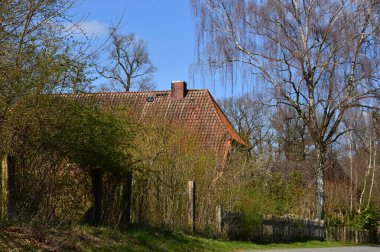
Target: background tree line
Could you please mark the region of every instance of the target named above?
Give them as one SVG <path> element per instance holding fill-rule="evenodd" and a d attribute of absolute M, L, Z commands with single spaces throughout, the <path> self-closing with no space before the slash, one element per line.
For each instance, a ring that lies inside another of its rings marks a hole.
<path fill-rule="evenodd" d="M 379 19 L 379 2 L 370 0 L 366 1 L 329 1 L 319 0 L 305 1 L 291 0 L 287 1 L 275 0 L 262 1 L 218 0 L 192 0 L 193 12 L 195 18 L 198 41 L 199 60 L 202 66 L 207 65 L 213 74 L 218 70 L 222 76 L 233 76 L 235 69 L 240 69 L 242 73 L 250 74 L 266 86 L 265 90 L 271 90 L 277 106 L 295 116 L 293 120 L 299 121 L 301 129 L 293 128 L 302 134 L 298 136 L 287 136 L 290 140 L 295 137 L 302 141 L 303 130 L 307 133 L 309 144 L 315 156 L 315 218 L 323 219 L 326 205 L 326 171 L 328 167 L 329 152 L 334 149 L 341 136 L 354 129 L 343 127 L 344 121 L 358 108 L 366 109 L 370 115 L 377 113 L 379 106 Z M 292 122 L 291 127 L 299 127 Z"/>
<path fill-rule="evenodd" d="M 240 97 L 219 100 L 221 107 L 237 130 L 250 144 L 250 160 L 263 160 L 262 166 L 267 172 L 271 172 L 273 177 L 279 176 L 287 184 L 296 183 L 295 191 L 288 195 L 290 204 L 290 209 L 285 203 L 275 199 L 271 201 L 273 205 L 279 204 L 282 214 L 287 213 L 310 218 L 314 216 L 314 210 L 315 166 L 317 154 L 306 126 L 296 112 L 284 105 L 272 106 L 266 102 L 268 97 L 247 94 Z M 377 216 L 380 203 L 379 193 L 380 187 L 378 182 L 380 178 L 378 167 L 379 133 L 378 120 L 379 116 L 378 111 L 373 111 L 361 108 L 354 108 L 346 115 L 342 124 L 338 130 L 348 132 L 341 136 L 339 140 L 327 150 L 325 174 L 326 204 L 326 219 L 348 224 L 355 218 L 359 218 L 364 210 Z M 276 183 L 271 184 L 264 188 L 277 187 Z M 281 185 L 282 189 L 286 189 L 287 185 Z M 256 198 L 253 193 L 252 198 Z"/>

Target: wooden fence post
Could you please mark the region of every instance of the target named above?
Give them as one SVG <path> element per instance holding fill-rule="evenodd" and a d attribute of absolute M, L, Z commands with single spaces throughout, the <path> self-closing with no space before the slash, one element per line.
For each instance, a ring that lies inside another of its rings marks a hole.
<path fill-rule="evenodd" d="M 14 155 L 10 154 L 7 157 L 8 178 L 8 217 L 11 221 L 14 218 L 15 214 L 15 195 L 16 171 L 16 161 Z"/>
<path fill-rule="evenodd" d="M 346 236 L 347 238 L 346 230 L 346 226 L 344 226 L 343 229 L 343 242 L 346 242 L 347 241 Z"/>
<path fill-rule="evenodd" d="M 129 227 L 129 226 L 131 222 L 131 213 L 132 193 L 132 184 L 133 176 L 132 171 L 128 171 L 122 185 L 123 189 L 122 196 L 121 213 L 120 224 L 125 227 Z"/>
<path fill-rule="evenodd" d="M 8 206 L 8 167 L 7 162 L 8 160 L 6 155 L 2 160 L 1 165 L 1 209 L 1 218 L 6 218 L 8 214 L 7 212 Z"/>
<path fill-rule="evenodd" d="M 359 243 L 359 231 L 357 230 L 355 230 L 355 243 Z"/>
<path fill-rule="evenodd" d="M 217 207 L 216 205 L 216 228 L 218 233 L 221 234 L 222 232 L 222 208 L 219 204 Z"/>
<path fill-rule="evenodd" d="M 194 232 L 195 228 L 195 219 L 196 211 L 195 213 L 196 207 L 196 203 L 195 186 L 195 182 L 193 181 L 188 181 L 188 198 L 189 202 L 188 213 L 188 222 L 190 230 L 190 232 Z"/>
<path fill-rule="evenodd" d="M 322 241 L 326 239 L 325 236 L 325 227 L 324 220 L 320 220 L 320 240 Z"/>
<path fill-rule="evenodd" d="M 1 168 L 1 206 L 2 216 L 10 220 L 14 219 L 15 213 L 15 191 L 16 161 L 14 155 L 8 154 L 0 164 Z"/>
<path fill-rule="evenodd" d="M 16 161 L 14 155 L 8 154 L 0 164 L 1 168 L 1 215 L 9 220 L 13 219 L 15 215 L 15 183 Z"/>

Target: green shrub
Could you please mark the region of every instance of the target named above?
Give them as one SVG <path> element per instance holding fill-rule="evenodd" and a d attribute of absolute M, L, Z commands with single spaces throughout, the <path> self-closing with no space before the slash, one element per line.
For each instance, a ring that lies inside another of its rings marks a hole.
<path fill-rule="evenodd" d="M 262 214 L 255 212 L 251 212 L 247 211 L 242 215 L 241 222 L 241 231 L 249 236 L 250 239 L 254 238 L 255 236 L 259 236 L 261 231 L 261 225 L 263 221 L 263 217 Z"/>
<path fill-rule="evenodd" d="M 327 219 L 327 226 L 333 227 L 337 227 L 344 226 L 345 222 L 345 221 L 342 216 L 329 216 Z"/>
<path fill-rule="evenodd" d="M 379 215 L 379 208 L 372 204 L 370 204 L 364 211 L 353 216 L 353 218 L 351 222 L 352 227 L 356 229 L 376 230 L 377 228 L 377 224 L 376 220 Z"/>

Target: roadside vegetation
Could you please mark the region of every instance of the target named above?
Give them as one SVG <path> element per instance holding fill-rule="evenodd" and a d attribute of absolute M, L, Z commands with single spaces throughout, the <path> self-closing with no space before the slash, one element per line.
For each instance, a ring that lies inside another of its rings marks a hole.
<path fill-rule="evenodd" d="M 103 227 L 78 226 L 62 228 L 57 228 L 47 227 L 42 229 L 39 227 L 24 227 L 10 226 L 0 230 L 0 250 L 5 251 L 17 250 L 28 251 L 130 251 L 233 251 L 249 249 L 300 248 L 315 248 L 345 246 L 355 246 L 349 243 L 328 242 L 314 241 L 287 243 L 269 244 L 255 244 L 247 242 L 229 241 L 223 241 L 188 235 L 182 233 L 166 231 L 161 229 L 131 227 L 127 230 L 114 229 Z"/>

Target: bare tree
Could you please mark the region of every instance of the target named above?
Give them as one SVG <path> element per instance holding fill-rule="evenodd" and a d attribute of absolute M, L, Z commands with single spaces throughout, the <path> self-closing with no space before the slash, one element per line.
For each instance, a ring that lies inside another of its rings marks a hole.
<path fill-rule="evenodd" d="M 272 120 L 273 126 L 276 129 L 278 138 L 279 152 L 284 154 L 287 160 L 294 161 L 305 161 L 308 152 L 307 149 L 309 136 L 304 123 L 295 111 L 291 108 L 287 106 L 281 104 L 276 107 L 276 113 Z"/>
<path fill-rule="evenodd" d="M 261 101 L 261 96 L 256 99 L 252 98 L 250 94 L 246 94 L 236 98 L 232 97 L 218 101 L 222 108 L 240 136 L 249 143 L 252 154 L 257 155 L 269 154 L 272 150 L 270 149 L 273 144 L 274 135 L 270 120 L 272 113 L 271 108 L 265 105 L 263 101 Z"/>
<path fill-rule="evenodd" d="M 126 35 L 120 34 L 117 28 L 112 28 L 110 33 L 111 43 L 107 50 L 109 50 L 109 65 L 105 66 L 97 67 L 98 73 L 103 77 L 111 80 L 113 85 L 120 86 L 122 87 L 124 91 L 130 91 L 131 89 L 144 90 L 154 89 L 154 85 L 151 80 L 156 69 L 151 62 L 146 44 L 143 40 L 137 37 L 133 33 Z"/>
<path fill-rule="evenodd" d="M 264 1 L 246 0 L 191 0 L 195 17 L 200 55 L 207 59 L 211 68 L 228 69 L 234 64 L 246 69 L 259 76 L 274 89 L 278 103 L 286 104 L 295 110 L 306 126 L 317 152 L 316 179 L 316 193 L 315 218 L 324 219 L 325 191 L 325 183 L 324 172 L 326 164 L 326 155 L 328 147 L 338 139 L 344 132 L 339 129 L 345 113 L 353 107 L 365 107 L 376 110 L 380 104 L 374 97 L 379 96 L 379 44 L 380 40 L 379 1 L 369 0 L 358 1 L 354 0 L 268 0 Z"/>

